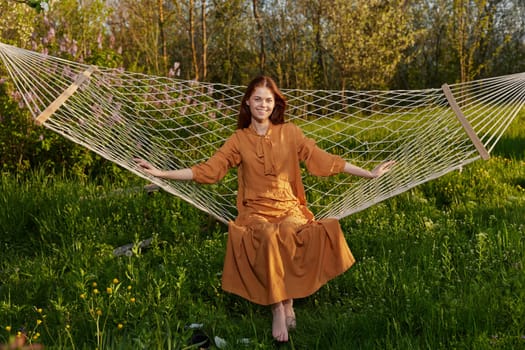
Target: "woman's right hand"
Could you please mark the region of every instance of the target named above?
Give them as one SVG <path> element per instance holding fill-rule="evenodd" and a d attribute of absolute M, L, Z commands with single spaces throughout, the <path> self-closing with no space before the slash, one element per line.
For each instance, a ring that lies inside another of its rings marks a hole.
<path fill-rule="evenodd" d="M 155 177 L 172 180 L 193 180 L 193 173 L 190 168 L 186 168 L 175 170 L 162 170 L 157 168 L 146 160 L 139 158 L 134 158 L 134 160 L 137 164 L 146 173 Z"/>
<path fill-rule="evenodd" d="M 144 172 L 153 176 L 157 177 L 161 176 L 162 172 L 162 171 L 157 168 L 147 161 L 143 159 L 139 158 L 132 159 L 136 162 L 139 167 L 141 167 Z"/>

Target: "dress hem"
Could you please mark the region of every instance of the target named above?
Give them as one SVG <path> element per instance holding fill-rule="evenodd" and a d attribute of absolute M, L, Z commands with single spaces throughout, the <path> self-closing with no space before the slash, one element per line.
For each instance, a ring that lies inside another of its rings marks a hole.
<path fill-rule="evenodd" d="M 308 289 L 308 291 L 295 295 L 290 295 L 286 297 L 279 300 L 271 300 L 267 301 L 255 300 L 244 293 L 240 290 L 237 290 L 233 288 L 229 289 L 221 285 L 222 290 L 228 293 L 234 294 L 240 297 L 256 304 L 266 306 L 274 304 L 280 302 L 284 300 L 293 299 L 299 299 L 308 297 L 312 295 L 317 292 L 320 288 L 326 284 L 331 280 L 341 275 L 351 268 L 354 265 L 355 261 L 354 259 L 348 266 L 343 268 L 342 271 L 330 277 L 327 277 L 325 281 L 320 281 L 314 286 Z"/>

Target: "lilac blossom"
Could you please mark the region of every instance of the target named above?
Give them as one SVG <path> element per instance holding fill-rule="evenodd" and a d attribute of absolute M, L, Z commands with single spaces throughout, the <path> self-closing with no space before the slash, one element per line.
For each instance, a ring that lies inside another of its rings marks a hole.
<path fill-rule="evenodd" d="M 49 10 L 49 5 L 46 1 L 42 1 L 40 4 L 40 8 L 45 12 L 48 12 Z"/>
<path fill-rule="evenodd" d="M 50 27 L 47 34 L 47 39 L 48 41 L 52 41 L 55 37 L 55 29 L 52 27 Z"/>
<path fill-rule="evenodd" d="M 97 44 L 99 49 L 102 49 L 103 45 L 102 47 L 103 36 L 102 38 L 102 33 L 99 33 L 97 39 Z"/>
<path fill-rule="evenodd" d="M 78 45 L 76 40 L 73 40 L 72 47 L 71 45 L 70 52 L 72 56 L 76 56 L 76 55 L 78 51 Z"/>

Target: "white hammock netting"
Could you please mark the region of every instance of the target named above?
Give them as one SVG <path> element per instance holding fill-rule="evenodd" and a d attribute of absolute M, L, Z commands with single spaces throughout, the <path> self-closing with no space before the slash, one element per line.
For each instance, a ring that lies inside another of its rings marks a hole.
<path fill-rule="evenodd" d="M 161 168 L 177 169 L 191 166 L 209 158 L 235 129 L 239 105 L 246 87 L 173 79 L 81 64 L 0 43 L 0 56 L 18 91 L 37 122 L 159 186 L 224 222 L 236 216 L 236 173 L 233 169 L 219 184 L 201 185 L 192 182 L 163 180 L 146 175 L 133 161 L 134 157 L 144 158 Z M 442 89 L 378 91 L 305 90 L 293 89 L 283 90 L 288 102 L 287 120 L 296 124 L 323 149 L 341 156 L 355 164 L 368 169 L 387 159 L 395 160 L 396 164 L 392 171 L 377 179 L 369 180 L 342 174 L 328 178 L 313 177 L 305 173 L 303 179 L 310 207 L 317 218 L 330 217 L 343 218 L 481 158 L 486 158 L 525 103 L 525 72 L 459 84 L 444 85 Z"/>

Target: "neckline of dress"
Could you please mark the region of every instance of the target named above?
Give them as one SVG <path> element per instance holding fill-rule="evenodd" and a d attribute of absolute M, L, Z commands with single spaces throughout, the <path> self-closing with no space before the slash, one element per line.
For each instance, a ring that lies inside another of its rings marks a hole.
<path fill-rule="evenodd" d="M 250 124 L 249 129 L 251 129 L 254 134 L 260 137 L 263 137 L 269 135 L 272 124 L 271 121 L 268 125 L 264 134 L 259 134 L 256 129 L 253 122 L 251 123 Z"/>

